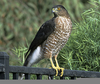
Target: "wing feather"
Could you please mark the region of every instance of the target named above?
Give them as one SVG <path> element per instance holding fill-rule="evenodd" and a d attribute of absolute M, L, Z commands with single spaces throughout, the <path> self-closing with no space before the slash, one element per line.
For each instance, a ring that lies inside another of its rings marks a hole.
<path fill-rule="evenodd" d="M 35 37 L 31 43 L 29 48 L 26 54 L 25 55 L 26 58 L 30 52 L 30 55 L 37 47 L 43 43 L 54 30 L 55 29 L 54 18 L 44 23 L 40 28 Z"/>

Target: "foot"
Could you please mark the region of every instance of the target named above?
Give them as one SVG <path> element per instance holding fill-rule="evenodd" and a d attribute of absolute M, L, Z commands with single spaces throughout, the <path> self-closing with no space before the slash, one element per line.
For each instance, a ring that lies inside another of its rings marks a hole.
<path fill-rule="evenodd" d="M 64 68 L 56 67 L 51 67 L 56 70 L 56 75 L 55 76 L 59 75 L 58 74 L 58 70 L 61 71 L 60 77 L 62 77 L 64 72 Z"/>
<path fill-rule="evenodd" d="M 61 73 L 60 76 L 62 77 L 64 73 L 64 68 L 58 67 L 56 68 L 60 71 L 61 69 Z"/>
<path fill-rule="evenodd" d="M 56 63 L 56 68 L 53 63 L 52 58 L 50 58 L 50 60 L 52 68 L 56 70 L 56 75 L 55 76 L 59 75 L 58 74 L 58 69 L 60 71 L 61 69 L 61 75 L 60 75 L 62 78 L 63 74 L 64 68 L 60 68 L 58 64 L 57 59 L 55 59 Z"/>

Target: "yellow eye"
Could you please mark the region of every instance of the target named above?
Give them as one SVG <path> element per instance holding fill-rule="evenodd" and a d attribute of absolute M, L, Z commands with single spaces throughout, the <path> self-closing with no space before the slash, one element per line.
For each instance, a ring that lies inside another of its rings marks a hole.
<path fill-rule="evenodd" d="M 59 7 L 56 9 L 61 10 L 61 8 Z"/>

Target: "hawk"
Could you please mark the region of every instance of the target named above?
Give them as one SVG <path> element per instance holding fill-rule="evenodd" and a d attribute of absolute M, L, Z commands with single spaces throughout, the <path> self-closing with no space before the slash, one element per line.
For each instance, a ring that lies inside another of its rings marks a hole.
<path fill-rule="evenodd" d="M 51 63 L 52 68 L 56 70 L 56 77 L 58 74 L 58 70 L 61 70 L 61 76 L 63 76 L 63 72 L 64 68 L 59 67 L 58 60 L 57 62 L 57 57 L 60 51 L 64 46 L 67 42 L 70 35 L 71 34 L 72 24 L 70 17 L 66 9 L 61 5 L 57 5 L 52 8 L 52 12 L 54 15 L 55 16 L 51 19 L 47 21 L 41 26 L 34 39 L 31 43 L 29 48 L 25 56 L 26 58 L 26 59 L 23 66 L 27 66 L 29 67 L 38 62 L 42 59 L 47 58 L 49 58 Z M 53 62 L 52 57 L 56 58 L 55 59 L 56 65 L 56 67 Z"/>

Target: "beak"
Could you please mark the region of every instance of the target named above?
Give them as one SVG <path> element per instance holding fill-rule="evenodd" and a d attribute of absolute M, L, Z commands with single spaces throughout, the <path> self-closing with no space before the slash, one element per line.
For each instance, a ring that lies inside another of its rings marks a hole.
<path fill-rule="evenodd" d="M 53 12 L 57 12 L 57 8 L 52 8 L 52 12 L 55 13 Z"/>

